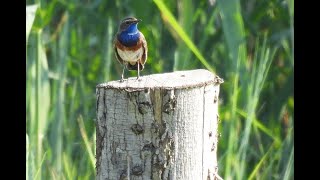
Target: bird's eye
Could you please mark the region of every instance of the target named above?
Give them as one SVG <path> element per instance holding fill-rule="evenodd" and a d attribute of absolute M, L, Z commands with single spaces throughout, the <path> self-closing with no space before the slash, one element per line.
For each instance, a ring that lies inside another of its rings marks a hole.
<path fill-rule="evenodd" d="M 128 21 L 126 21 L 127 26 L 129 24 L 131 23 Z"/>

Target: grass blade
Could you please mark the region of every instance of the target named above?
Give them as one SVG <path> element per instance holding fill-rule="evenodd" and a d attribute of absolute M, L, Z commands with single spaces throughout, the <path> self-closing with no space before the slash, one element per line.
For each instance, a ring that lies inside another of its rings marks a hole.
<path fill-rule="evenodd" d="M 242 61 L 240 65 L 244 66 L 246 62 L 246 58 L 238 58 L 239 56 L 239 48 L 242 44 L 244 49 L 243 48 L 244 57 L 247 57 L 246 53 L 247 51 L 245 47 L 246 42 L 245 39 L 245 32 L 244 25 L 241 13 L 241 9 L 240 2 L 239 0 L 218 0 L 217 4 L 220 10 L 220 12 L 224 34 L 230 54 L 231 59 L 231 63 L 233 66 L 233 68 L 236 68 L 237 61 Z"/>
<path fill-rule="evenodd" d="M 268 150 L 260 160 L 257 165 L 256 165 L 254 169 L 249 176 L 248 180 L 254 179 L 254 177 L 260 168 L 263 163 L 265 162 L 271 151 L 275 143 L 275 140 L 274 142 L 270 147 Z"/>
<path fill-rule="evenodd" d="M 108 18 L 108 23 L 107 30 L 106 30 L 104 39 L 106 39 L 106 40 L 103 44 L 103 53 L 102 51 L 103 56 L 102 59 L 104 63 L 105 70 L 103 71 L 104 75 L 103 74 L 104 79 L 102 80 L 107 81 L 111 79 L 111 74 L 112 70 L 111 65 L 112 61 L 111 61 L 114 56 L 112 45 L 113 39 L 113 23 L 112 18 Z"/>
<path fill-rule="evenodd" d="M 28 171 L 29 173 L 29 139 L 28 141 L 29 137 L 28 139 L 28 134 L 26 134 L 26 180 L 30 179 L 29 178 Z"/>
<path fill-rule="evenodd" d="M 83 121 L 83 119 L 81 115 L 80 115 L 78 119 L 77 118 L 81 134 L 82 137 L 85 144 L 85 146 L 89 156 L 89 160 L 90 159 L 93 170 L 95 171 L 95 158 L 89 141 L 88 138 L 85 128 Z"/>
<path fill-rule="evenodd" d="M 43 156 L 40 163 L 37 171 L 34 177 L 35 180 L 38 178 L 41 179 L 40 174 L 41 176 L 41 168 L 43 163 L 45 159 L 45 157 L 47 153 L 46 151 L 43 155 Z"/>
<path fill-rule="evenodd" d="M 52 161 L 54 165 L 54 171 L 51 172 L 57 177 L 61 177 L 62 173 L 62 168 L 63 164 L 62 157 L 64 147 L 63 146 L 63 141 L 64 139 L 63 134 L 64 126 L 64 122 L 66 118 L 66 102 L 65 97 L 67 73 L 68 52 L 69 46 L 69 33 L 70 35 L 69 26 L 69 17 L 68 12 L 64 12 L 61 17 L 60 22 L 64 23 L 59 23 L 61 27 L 61 31 L 58 37 L 57 43 L 54 45 L 56 46 L 54 59 L 57 63 L 55 69 L 58 76 L 58 80 L 54 82 L 54 92 L 55 92 L 53 100 L 54 100 L 55 108 L 53 115 L 54 119 L 52 131 L 52 137 L 54 137 L 52 140 L 55 145 L 53 149 L 53 155 L 54 157 Z"/>
<path fill-rule="evenodd" d="M 264 125 L 257 119 L 255 119 L 257 118 L 253 119 L 253 125 L 257 127 L 260 130 L 270 137 L 275 141 L 275 144 L 279 145 L 281 143 L 281 139 L 272 133 L 273 132 Z M 248 114 L 245 111 L 238 109 L 236 110 L 238 114 L 245 118 L 248 118 Z"/>
<path fill-rule="evenodd" d="M 200 62 L 209 70 L 212 72 L 215 72 L 215 70 L 208 62 L 203 56 L 195 45 L 186 33 L 178 23 L 176 19 L 169 10 L 163 2 L 164 1 L 158 0 L 153 0 L 154 2 L 157 6 L 162 14 L 164 19 L 168 22 L 177 33 L 179 36 L 186 44 L 189 48 L 195 55 Z"/>
<path fill-rule="evenodd" d="M 247 94 L 248 94 L 247 99 L 247 105 L 246 109 L 248 117 L 247 117 L 245 122 L 243 136 L 241 140 L 241 144 L 239 150 L 239 156 L 242 163 L 241 164 L 240 177 L 243 177 L 246 167 L 245 161 L 246 161 L 249 139 L 251 133 L 251 129 L 253 121 L 256 117 L 256 110 L 260 96 L 261 91 L 264 86 L 265 80 L 268 74 L 275 51 L 272 51 L 271 56 L 270 53 L 269 48 L 266 47 L 266 36 L 264 42 L 262 43 L 262 47 L 260 47 L 258 41 L 256 50 L 260 56 L 256 56 L 259 58 L 252 61 L 259 63 L 254 64 L 252 71 L 252 75 L 248 85 Z"/>
<path fill-rule="evenodd" d="M 179 25 L 180 23 L 183 30 L 184 30 L 191 40 L 193 39 L 193 31 L 194 31 L 192 19 L 194 15 L 193 11 L 194 12 L 193 4 L 191 0 L 181 0 L 183 1 L 177 3 L 180 4 L 177 6 L 178 10 L 178 15 Z M 178 46 L 175 52 L 174 62 L 174 66 L 173 69 L 176 70 L 180 70 L 188 68 L 190 68 L 190 64 L 192 63 L 191 54 L 191 53 L 188 47 L 184 42 L 178 41 Z"/>
<path fill-rule="evenodd" d="M 38 6 L 37 4 L 33 5 L 30 5 L 26 6 L 26 41 L 28 41 L 28 38 L 33 24 L 35 17 L 35 16 Z"/>
<path fill-rule="evenodd" d="M 30 138 L 30 151 L 35 153 L 35 158 L 36 168 L 40 168 L 41 160 L 43 155 L 42 151 L 43 147 L 43 141 L 44 135 L 48 127 L 48 120 L 50 100 L 50 87 L 48 75 L 48 68 L 47 59 L 42 42 L 42 30 L 30 34 L 30 44 L 31 46 L 27 48 L 28 54 L 27 65 L 27 84 L 32 85 L 27 87 L 26 95 L 27 97 L 27 112 L 28 110 L 27 119 L 27 131 Z M 41 180 L 41 170 L 39 173 L 39 177 Z"/>
<path fill-rule="evenodd" d="M 63 153 L 62 158 L 63 156 L 63 160 L 64 170 L 67 177 L 67 179 L 73 179 L 75 176 L 74 169 L 71 162 L 72 162 L 69 158 L 69 156 L 65 153 Z"/>
<path fill-rule="evenodd" d="M 293 177 L 292 173 L 294 172 L 290 170 L 293 170 L 294 158 L 293 159 L 294 151 L 294 147 L 293 147 L 291 152 L 290 155 L 290 156 L 287 167 L 285 171 L 285 173 L 283 179 L 286 180 L 292 179 L 289 177 Z"/>

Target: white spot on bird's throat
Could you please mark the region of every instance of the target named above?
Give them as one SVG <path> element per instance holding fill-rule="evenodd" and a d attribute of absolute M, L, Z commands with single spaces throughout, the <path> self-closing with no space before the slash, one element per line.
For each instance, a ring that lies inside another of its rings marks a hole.
<path fill-rule="evenodd" d="M 135 35 L 139 33 L 137 30 L 136 32 L 132 33 L 128 33 L 128 35 L 132 35 L 130 36 Z"/>

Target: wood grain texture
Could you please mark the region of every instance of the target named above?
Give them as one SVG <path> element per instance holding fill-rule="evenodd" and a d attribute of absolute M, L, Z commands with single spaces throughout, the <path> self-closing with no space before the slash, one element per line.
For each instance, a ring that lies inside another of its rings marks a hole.
<path fill-rule="evenodd" d="M 96 123 L 97 133 L 96 163 L 97 173 L 96 179 L 135 179 L 139 180 L 158 179 L 179 179 L 183 180 L 214 179 L 217 175 L 217 154 L 218 134 L 217 130 L 218 122 L 218 104 L 219 88 L 223 80 L 206 70 L 192 70 L 146 76 L 141 77 L 141 82 L 132 78 L 121 83 L 117 81 L 99 84 L 97 88 L 97 119 Z"/>

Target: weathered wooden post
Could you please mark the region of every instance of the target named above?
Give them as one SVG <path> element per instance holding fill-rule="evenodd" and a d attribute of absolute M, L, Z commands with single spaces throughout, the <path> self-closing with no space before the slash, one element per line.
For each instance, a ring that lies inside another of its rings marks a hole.
<path fill-rule="evenodd" d="M 134 76 L 123 82 L 115 81 L 99 84 L 96 91 L 97 99 L 97 117 L 96 126 L 97 130 L 96 155 L 96 179 L 103 180 L 141 179 L 148 180 L 205 180 L 218 178 L 217 153 L 218 134 L 217 130 L 218 124 L 218 105 L 219 87 L 223 80 L 205 69 L 194 70 L 144 76 L 138 81 Z"/>

